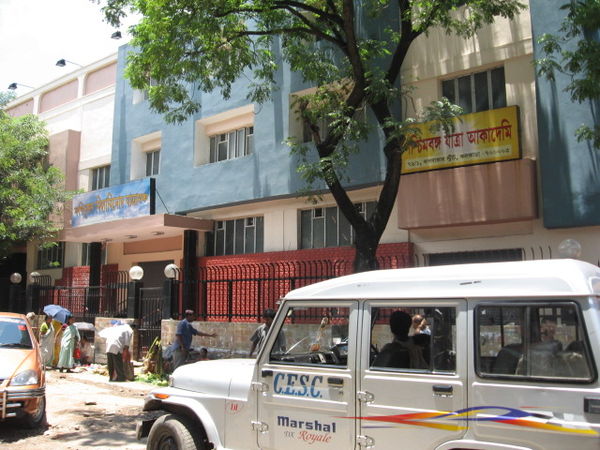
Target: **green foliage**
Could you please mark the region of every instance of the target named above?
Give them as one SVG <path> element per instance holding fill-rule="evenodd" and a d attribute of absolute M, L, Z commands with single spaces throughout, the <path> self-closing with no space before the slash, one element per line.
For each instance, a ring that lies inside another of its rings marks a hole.
<path fill-rule="evenodd" d="M 59 203 L 66 201 L 67 195 L 62 187 L 63 176 L 60 171 L 47 163 L 47 149 L 48 143 L 47 132 L 43 124 L 36 116 L 28 115 L 14 118 L 0 109 L 0 256 L 8 254 L 13 245 L 36 239 L 44 240 L 52 238 L 58 228 L 50 219 L 50 215 L 57 212 Z"/>
<path fill-rule="evenodd" d="M 514 18 L 525 6 L 516 0 L 131 0 L 96 0 L 102 4 L 107 22 L 117 27 L 127 11 L 141 15 L 139 24 L 131 28 L 133 51 L 129 54 L 126 75 L 134 88 L 147 90 L 151 109 L 164 114 L 167 121 L 182 122 L 200 109 L 201 92 L 214 92 L 228 99 L 237 79 L 253 79 L 248 85 L 248 99 L 265 102 L 278 87 L 275 80 L 282 67 L 288 67 L 317 89 L 295 101 L 294 106 L 305 127 L 311 131 L 312 143 L 306 144 L 290 138 L 291 150 L 301 157 L 298 169 L 308 184 L 321 180 L 327 184 L 339 207 L 356 231 L 357 240 L 378 241 L 389 218 L 399 184 L 401 165 L 400 155 L 410 146 L 414 121 L 401 115 L 405 92 L 399 85 L 400 68 L 413 41 L 433 28 L 440 28 L 451 34 L 468 37 L 497 17 Z M 374 131 L 384 134 L 384 148 L 370 148 L 375 160 L 383 150 L 387 165 L 383 189 L 374 215 L 365 221 L 354 207 L 343 186 L 344 170 L 362 142 Z M 432 106 L 431 113 L 443 119 L 453 110 L 443 103 Z M 364 119 L 367 114 L 375 122 L 372 130 Z M 370 244 L 373 260 L 375 248 Z"/>
<path fill-rule="evenodd" d="M 570 79 L 565 89 L 574 101 L 581 103 L 587 101 L 597 102 L 600 98 L 600 0 L 575 0 L 563 5 L 561 9 L 567 12 L 557 34 L 544 33 L 538 40 L 543 56 L 535 60 L 539 74 L 545 76 L 549 81 L 554 81 L 556 72 L 566 74 Z M 595 149 L 600 149 L 600 126 L 592 126 L 583 124 L 575 132 L 578 141 L 589 141 Z"/>
<path fill-rule="evenodd" d="M 152 384 L 158 386 L 168 386 L 168 377 L 165 375 L 153 373 L 148 373 L 146 374 L 142 374 L 136 375 L 134 381 L 147 383 Z"/>

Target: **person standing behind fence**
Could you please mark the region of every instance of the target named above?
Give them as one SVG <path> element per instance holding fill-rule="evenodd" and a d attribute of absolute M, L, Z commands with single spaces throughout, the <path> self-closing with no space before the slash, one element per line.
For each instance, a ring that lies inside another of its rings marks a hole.
<path fill-rule="evenodd" d="M 178 324 L 176 332 L 176 339 L 171 346 L 173 361 L 173 370 L 174 370 L 185 362 L 189 354 L 191 347 L 192 339 L 193 335 L 209 337 L 217 337 L 216 333 L 209 334 L 199 331 L 193 327 L 192 322 L 194 321 L 195 315 L 194 310 L 185 310 L 185 318 Z"/>
<path fill-rule="evenodd" d="M 249 355 L 251 357 L 255 350 L 259 352 L 263 345 L 276 313 L 274 310 L 269 308 L 264 310 L 262 316 L 265 322 L 258 327 L 256 329 L 250 338 L 251 344 Z M 278 336 L 273 347 L 273 352 L 281 352 L 285 351 L 285 337 L 282 331 L 281 331 Z"/>

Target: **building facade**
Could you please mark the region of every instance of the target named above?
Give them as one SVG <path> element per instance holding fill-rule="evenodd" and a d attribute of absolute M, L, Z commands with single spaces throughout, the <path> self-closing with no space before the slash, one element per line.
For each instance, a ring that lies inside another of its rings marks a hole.
<path fill-rule="evenodd" d="M 69 191 L 92 190 L 110 184 L 109 173 L 110 169 L 117 57 L 113 54 L 87 66 L 83 67 L 17 98 L 7 106 L 7 112 L 12 115 L 36 114 L 45 122 L 49 135 L 48 157 L 51 164 L 63 171 L 65 188 Z M 72 282 L 71 268 L 89 265 L 89 247 L 80 243 L 66 242 L 57 237 L 57 246 L 41 249 L 38 242 L 29 242 L 26 249 L 26 264 L 23 268 L 27 274 L 36 273 L 60 283 L 65 276 Z M 61 216 L 52 218 L 61 226 L 69 225 L 71 218 L 71 203 L 66 203 Z M 88 284 L 88 271 L 83 271 L 79 283 Z"/>
<path fill-rule="evenodd" d="M 144 93 L 131 88 L 123 76 L 129 46 L 123 46 L 108 66 L 117 83 L 98 90 L 84 106 L 79 96 L 86 91 L 57 79 L 56 94 L 17 100 L 15 111 L 30 107 L 48 122 L 56 143 L 65 162 L 78 160 L 76 167 L 64 167 L 70 180 L 76 172 L 77 187 L 86 190 L 109 188 L 101 202 L 114 204 L 112 188 L 151 179 L 152 215 L 131 218 L 125 213 L 114 220 L 67 227 L 61 238 L 66 242 L 66 265 L 79 265 L 79 257 L 69 251 L 80 251 L 93 242 L 105 249 L 105 263 L 123 272 L 137 264 L 145 270 L 144 284 L 158 288 L 164 280 L 162 270 L 173 262 L 183 270 L 183 278 L 216 282 L 195 293 L 190 304 L 207 313 L 211 297 L 223 296 L 210 319 L 231 318 L 231 304 L 253 302 L 254 306 L 240 313 L 238 318 L 254 318 L 294 284 L 278 286 L 265 304 L 253 280 L 285 276 L 314 280 L 348 272 L 352 255 L 352 230 L 324 187 L 317 205 L 298 195 L 304 184 L 296 171 L 298 161 L 283 141 L 290 136 L 302 137 L 303 129 L 293 109 L 293 96 L 311 89 L 295 74 L 283 69 L 277 74 L 280 89 L 268 103 L 252 104 L 246 98 L 247 79 L 237 80 L 229 100 L 210 93 L 198 93 L 202 109 L 182 124 L 169 124 L 150 110 Z M 559 29 L 561 11 L 539 0 L 530 0 L 530 7 L 512 21 L 500 19 L 467 40 L 434 31 L 416 40 L 402 69 L 402 83 L 415 88 L 405 113 L 412 115 L 443 95 L 463 107 L 464 113 L 453 136 L 426 135 L 406 158 L 396 206 L 380 243 L 381 267 L 396 267 L 450 263 L 557 258 L 561 242 L 572 238 L 581 244 L 580 258 L 596 264 L 600 258 L 600 218 L 598 154 L 574 138 L 573 129 L 592 116 L 589 106 L 574 104 L 562 89 L 566 81 L 558 76 L 555 85 L 537 77 L 533 61 L 538 55 L 537 39 L 541 33 Z M 382 186 L 384 156 L 373 159 L 368 149 L 382 146 L 381 137 L 373 133 L 349 167 L 347 185 L 352 199 L 364 214 L 369 214 Z M 66 102 L 55 106 L 60 93 L 69 92 L 77 106 L 72 115 Z M 218 280 L 249 281 L 241 290 L 216 284 Z M 310 276 L 298 268 L 301 262 L 310 265 Z M 48 269 L 55 280 L 65 277 L 55 269 Z M 81 143 L 71 150 L 70 141 Z"/>

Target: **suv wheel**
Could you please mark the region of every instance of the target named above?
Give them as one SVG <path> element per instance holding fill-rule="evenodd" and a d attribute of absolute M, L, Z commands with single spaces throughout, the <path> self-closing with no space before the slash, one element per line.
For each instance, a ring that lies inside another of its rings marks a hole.
<path fill-rule="evenodd" d="M 189 421 L 183 417 L 171 414 L 167 414 L 156 420 L 151 429 L 148 437 L 147 446 L 147 450 L 201 450 L 205 447 L 200 446 L 192 433 L 193 427 Z"/>

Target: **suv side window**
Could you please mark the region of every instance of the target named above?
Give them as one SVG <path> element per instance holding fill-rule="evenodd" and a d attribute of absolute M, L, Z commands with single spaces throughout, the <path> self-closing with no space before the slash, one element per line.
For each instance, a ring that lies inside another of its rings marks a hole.
<path fill-rule="evenodd" d="M 551 381 L 559 380 L 585 382 L 591 382 L 595 371 L 590 362 L 590 351 L 578 305 L 574 302 L 548 303 L 542 304 L 530 304 L 480 305 L 475 310 L 476 325 L 475 335 L 477 340 L 476 353 L 476 365 L 478 375 L 484 377 L 510 377 Z"/>
<path fill-rule="evenodd" d="M 416 370 L 430 372 L 456 372 L 456 309 L 452 307 L 411 307 L 403 306 L 398 308 L 382 307 L 373 307 L 371 311 L 372 322 L 371 331 L 371 345 L 370 370 L 399 371 L 405 371 Z"/>
<path fill-rule="evenodd" d="M 272 347 L 269 359 L 270 363 L 291 363 L 297 365 L 325 365 L 343 368 L 347 367 L 348 337 L 348 328 L 350 312 L 350 307 L 292 307 L 288 310 L 286 318 L 278 333 L 277 342 L 287 342 L 284 348 L 278 345 Z"/>

